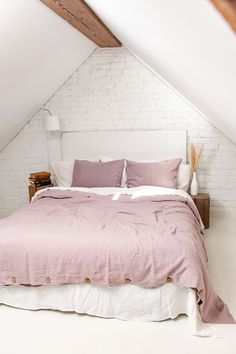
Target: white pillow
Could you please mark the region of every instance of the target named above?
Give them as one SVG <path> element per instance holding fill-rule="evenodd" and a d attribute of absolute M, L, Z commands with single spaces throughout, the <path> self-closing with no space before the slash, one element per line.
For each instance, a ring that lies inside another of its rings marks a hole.
<path fill-rule="evenodd" d="M 65 161 L 53 161 L 49 164 L 51 165 L 52 179 L 56 184 L 58 186 L 70 187 L 72 183 L 72 179 L 74 163 L 74 160 L 69 160 Z M 87 159 L 86 160 L 93 162 L 99 162 L 100 160 L 100 156 L 99 158 L 98 156 L 93 158 Z"/>
<path fill-rule="evenodd" d="M 177 188 L 183 190 L 187 192 L 189 188 L 192 176 L 192 172 L 191 165 L 187 164 L 181 163 L 178 171 L 177 180 Z M 126 163 L 126 161 L 125 160 L 125 165 L 122 176 L 121 185 L 122 187 L 126 187 L 127 185 Z M 110 161 L 115 160 L 114 158 L 101 156 L 101 160 L 102 162 L 106 162 Z M 160 162 L 160 160 L 156 161 L 152 160 L 148 161 L 149 160 L 133 160 L 136 162 L 147 162 L 145 163 L 152 162 Z"/>
<path fill-rule="evenodd" d="M 190 164 L 187 164 L 181 163 L 179 167 L 177 178 L 177 181 L 178 189 L 184 190 L 186 192 L 188 191 L 190 184 L 192 176 L 192 169 Z"/>
<path fill-rule="evenodd" d="M 55 182 L 57 186 L 63 186 L 67 187 L 71 186 L 72 180 L 73 168 L 74 164 L 74 160 L 70 160 L 72 161 L 53 161 L 49 164 L 51 165 L 52 177 L 53 182 Z"/>

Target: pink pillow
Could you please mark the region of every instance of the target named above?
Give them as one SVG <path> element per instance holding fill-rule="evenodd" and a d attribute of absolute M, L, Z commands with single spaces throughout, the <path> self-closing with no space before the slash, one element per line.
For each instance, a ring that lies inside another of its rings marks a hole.
<path fill-rule="evenodd" d="M 169 160 L 158 162 L 154 162 L 150 163 L 142 162 L 127 161 L 127 187 L 135 187 L 145 185 L 157 186 L 161 187 L 172 188 L 177 188 L 177 176 L 179 167 L 182 159 L 172 159 L 174 160 Z"/>
<path fill-rule="evenodd" d="M 124 159 L 120 160 L 117 160 L 104 163 L 100 162 L 92 162 L 85 160 L 75 160 L 74 165 L 73 174 L 72 187 L 120 187 L 122 174 L 124 167 Z"/>

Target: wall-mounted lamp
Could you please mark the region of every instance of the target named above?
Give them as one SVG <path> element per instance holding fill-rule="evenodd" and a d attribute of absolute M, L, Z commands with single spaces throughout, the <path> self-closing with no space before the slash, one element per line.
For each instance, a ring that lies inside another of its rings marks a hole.
<path fill-rule="evenodd" d="M 51 115 L 53 114 L 47 109 L 45 108 L 41 110 L 44 111 L 46 111 L 49 115 L 45 117 L 45 130 L 48 131 L 60 131 L 60 123 L 59 116 L 55 115 Z"/>

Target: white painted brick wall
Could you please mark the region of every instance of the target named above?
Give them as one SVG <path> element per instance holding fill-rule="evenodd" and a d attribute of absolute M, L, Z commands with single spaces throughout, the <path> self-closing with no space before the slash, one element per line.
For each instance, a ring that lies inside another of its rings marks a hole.
<path fill-rule="evenodd" d="M 226 137 L 183 100 L 171 89 L 151 72 L 124 48 L 117 49 L 99 49 L 91 55 L 88 59 L 56 94 L 48 103 L 47 107 L 61 118 L 62 130 L 67 131 L 82 130 L 86 131 L 103 130 L 147 130 L 186 129 L 188 133 L 188 142 L 204 143 L 204 151 L 200 166 L 199 177 L 201 191 L 210 193 L 212 200 L 212 211 L 232 214 L 236 213 L 236 146 L 229 141 Z M 46 135 L 43 129 L 43 123 L 42 114 L 38 114 L 0 155 L 0 216 L 6 215 L 27 203 L 28 198 L 27 187 L 27 177 L 29 172 L 48 168 L 47 155 L 49 159 L 60 159 L 61 154 L 60 133 L 50 133 Z"/>

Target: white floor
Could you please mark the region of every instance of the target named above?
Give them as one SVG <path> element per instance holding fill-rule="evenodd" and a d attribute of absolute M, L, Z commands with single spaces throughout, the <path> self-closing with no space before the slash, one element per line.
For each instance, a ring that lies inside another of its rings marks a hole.
<path fill-rule="evenodd" d="M 171 353 L 180 354 L 184 353 L 231 354 L 236 354 L 236 325 L 217 325 L 218 330 L 223 338 L 201 338 L 191 336 L 185 332 L 186 318 L 184 317 L 174 321 L 166 321 L 159 323 L 125 322 L 118 320 L 110 320 L 50 311 L 28 311 L 16 309 L 1 305 L 0 310 L 0 354 L 93 354 L 152 354 L 156 353 L 167 354 Z M 216 218 L 212 222 L 211 229 L 206 232 L 206 241 L 209 258 L 209 268 L 216 291 L 227 303 L 232 313 L 236 317 L 236 220 Z"/>

